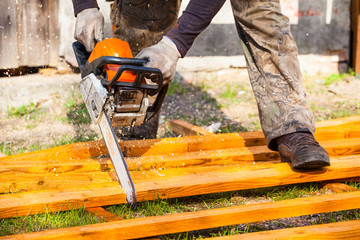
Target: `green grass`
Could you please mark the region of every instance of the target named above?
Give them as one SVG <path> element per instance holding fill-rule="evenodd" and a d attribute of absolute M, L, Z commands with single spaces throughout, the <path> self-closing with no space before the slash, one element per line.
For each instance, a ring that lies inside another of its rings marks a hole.
<path fill-rule="evenodd" d="M 348 77 L 352 77 L 357 75 L 356 74 L 352 68 L 349 68 L 348 73 L 335 74 L 331 74 L 330 76 L 324 78 L 325 80 L 325 82 L 324 82 L 327 87 L 336 82 L 340 82 Z"/>
<path fill-rule="evenodd" d="M 182 83 L 178 81 L 174 80 L 175 81 L 171 81 L 169 85 L 169 89 L 168 90 L 167 95 L 172 95 L 176 94 L 181 93 L 181 95 L 184 95 L 186 92 L 186 90 Z"/>
<path fill-rule="evenodd" d="M 83 225 L 93 224 L 99 222 L 96 217 L 88 213 L 83 209 L 76 209 L 68 211 L 64 211 L 52 213 L 47 213 L 16 218 L 4 219 L 0 219 L 0 236 L 4 236 L 17 234 L 34 232 L 41 231 L 48 229 L 54 229 L 65 228 Z M 101 219 L 100 222 L 104 222 Z"/>
<path fill-rule="evenodd" d="M 20 117 L 31 114 L 32 113 L 36 112 L 36 107 L 34 103 L 30 103 L 29 105 L 23 105 L 19 107 L 12 107 L 9 109 L 8 110 L 8 116 L 13 117 Z"/>
<path fill-rule="evenodd" d="M 241 205 L 251 202 L 278 201 L 321 194 L 325 193 L 317 183 L 302 184 L 246 190 L 202 195 L 181 198 L 169 199 L 140 202 L 135 210 L 125 204 L 105 206 L 105 209 L 125 219 L 130 219 L 186 212 L 190 212 Z M 70 227 L 97 223 L 98 221 L 93 215 L 86 213 L 84 209 L 80 209 L 53 213 L 47 213 L 31 216 L 7 219 L 0 219 L 0 232 L 1 236 L 37 231 Z M 282 219 L 256 223 L 243 224 L 183 233 L 172 234 L 161 236 L 161 239 L 195 239 L 199 238 L 223 236 L 268 230 L 268 224 L 280 228 L 297 227 L 292 221 L 286 221 Z M 303 219 L 311 219 L 311 223 L 315 224 L 360 219 L 360 209 L 354 210 L 312 215 L 301 217 Z M 358 183 L 348 183 L 351 184 L 358 184 L 355 186 L 360 187 Z"/>
<path fill-rule="evenodd" d="M 81 97 L 81 95 L 77 95 L 73 92 L 72 96 L 67 99 L 64 105 L 65 106 L 67 110 L 66 119 L 65 119 L 67 123 L 70 123 L 75 125 L 86 124 L 90 124 L 92 120 L 86 107 L 86 106 Z"/>
<path fill-rule="evenodd" d="M 356 188 L 360 190 L 360 182 L 348 182 L 344 183 L 352 187 Z"/>
<path fill-rule="evenodd" d="M 37 120 L 40 116 L 45 114 L 40 107 L 35 107 L 37 106 L 33 103 L 31 103 L 27 105 L 23 105 L 19 107 L 12 107 L 8 108 L 7 113 L 8 116 L 11 117 L 20 118 L 24 117 L 27 120 L 31 119 L 32 120 Z"/>
<path fill-rule="evenodd" d="M 11 155 L 12 154 L 11 149 L 9 145 L 11 144 L 9 143 L 1 143 L 0 146 L 0 152 L 1 152 L 7 155 Z"/>
<path fill-rule="evenodd" d="M 320 191 L 317 183 L 309 183 L 307 184 L 303 184 L 283 186 L 246 190 L 221 193 L 217 193 L 173 199 L 160 199 L 152 201 L 140 202 L 135 210 L 125 204 L 107 206 L 106 209 L 111 212 L 123 218 L 128 219 L 142 217 L 146 217 L 162 215 L 173 213 L 189 212 L 201 210 L 205 210 L 223 207 L 227 207 L 239 205 L 242 205 L 250 199 L 254 200 L 279 201 L 283 200 L 310 196 Z"/>
<path fill-rule="evenodd" d="M 228 100 L 232 103 L 236 103 L 239 102 L 239 99 L 237 99 L 238 93 L 241 89 L 241 91 L 245 91 L 244 86 L 241 87 L 237 84 L 227 84 L 224 91 L 220 94 L 220 98 L 225 99 L 223 100 Z"/>
<path fill-rule="evenodd" d="M 91 133 L 86 135 L 81 131 L 79 131 L 75 137 L 69 137 L 65 135 L 60 138 L 59 140 L 53 139 L 53 143 L 51 144 L 46 144 L 34 143 L 30 145 L 23 146 L 19 146 L 15 147 L 12 143 L 0 143 L 0 152 L 1 152 L 7 155 L 12 155 L 41 150 L 55 147 L 79 142 L 85 142 L 94 140 L 98 139 L 98 135 L 95 133 Z"/>

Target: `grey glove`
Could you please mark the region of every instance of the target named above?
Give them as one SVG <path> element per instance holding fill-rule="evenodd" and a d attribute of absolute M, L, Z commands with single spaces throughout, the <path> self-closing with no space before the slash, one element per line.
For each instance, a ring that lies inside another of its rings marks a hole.
<path fill-rule="evenodd" d="M 95 41 L 102 41 L 104 38 L 104 18 L 101 12 L 96 8 L 90 8 L 84 10 L 77 14 L 77 19 L 76 23 L 75 28 L 74 38 L 85 46 L 87 51 L 91 52 L 95 46 Z"/>
<path fill-rule="evenodd" d="M 145 58 L 150 60 L 145 64 L 145 67 L 158 68 L 162 72 L 163 76 L 163 84 L 166 85 L 174 78 L 176 69 L 176 65 L 178 60 L 181 56 L 175 44 L 167 37 L 163 37 L 161 41 L 154 45 L 144 49 L 137 54 L 135 58 Z"/>

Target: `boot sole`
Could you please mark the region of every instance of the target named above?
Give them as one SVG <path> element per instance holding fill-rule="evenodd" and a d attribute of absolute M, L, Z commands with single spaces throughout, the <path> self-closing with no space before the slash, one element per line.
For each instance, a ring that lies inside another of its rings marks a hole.
<path fill-rule="evenodd" d="M 300 163 L 292 163 L 292 168 L 297 169 L 317 169 L 322 168 L 328 166 L 330 166 L 330 162 L 329 159 L 317 160 L 313 159 L 315 160 L 301 161 L 298 162 Z M 285 157 L 281 157 L 281 162 L 291 162 L 291 160 L 289 158 Z"/>

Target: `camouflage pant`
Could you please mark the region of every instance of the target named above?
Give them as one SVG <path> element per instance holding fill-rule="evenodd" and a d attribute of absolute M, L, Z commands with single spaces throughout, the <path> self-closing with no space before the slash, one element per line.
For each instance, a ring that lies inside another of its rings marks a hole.
<path fill-rule="evenodd" d="M 238 32 L 245 54 L 250 79 L 257 102 L 261 125 L 268 144 L 269 148 L 275 150 L 277 149 L 276 141 L 272 141 L 277 137 L 291 133 L 298 132 L 315 132 L 315 125 L 313 115 L 307 104 L 305 99 L 306 95 L 302 85 L 302 77 L 297 56 L 297 47 L 293 37 L 290 31 L 289 19 L 281 13 L 279 0 L 231 0 L 232 7 Z"/>
<path fill-rule="evenodd" d="M 238 32 L 245 54 L 250 79 L 257 102 L 262 128 L 270 148 L 276 150 L 277 146 L 274 139 L 280 136 L 295 132 L 315 132 L 315 126 L 312 113 L 305 100 L 306 95 L 302 86 L 302 78 L 297 57 L 297 47 L 291 32 L 288 18 L 281 14 L 279 0 L 231 0 L 233 11 Z M 118 0 L 112 14 L 112 20 L 116 27 L 115 35 L 130 42 L 131 47 L 137 52 L 143 48 L 156 43 L 170 28 L 175 22 L 181 0 L 166 1 L 154 0 L 148 5 L 149 1 L 141 0 Z M 159 25 L 150 27 L 156 18 Z M 152 10 L 148 10 L 147 6 L 153 6 Z M 167 18 L 167 12 L 172 13 Z"/>
<path fill-rule="evenodd" d="M 171 28 L 176 22 L 181 2 L 181 0 L 170 0 L 166 1 L 160 0 L 115 0 L 111 13 L 111 17 L 112 23 L 115 27 L 114 36 L 128 42 L 134 56 L 144 48 L 151 46 L 159 42 L 162 38 Z M 128 127 L 120 129 L 120 137 L 127 140 L 136 139 L 151 139 L 156 137 L 159 119 L 159 112 L 153 118 L 137 127 Z"/>

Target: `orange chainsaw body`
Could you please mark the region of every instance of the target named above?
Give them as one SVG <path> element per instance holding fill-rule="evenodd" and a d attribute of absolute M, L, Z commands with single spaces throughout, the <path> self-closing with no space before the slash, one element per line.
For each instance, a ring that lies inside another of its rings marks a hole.
<path fill-rule="evenodd" d="M 133 56 L 128 43 L 120 39 L 114 38 L 110 38 L 104 40 L 97 43 L 90 56 L 88 60 L 90 63 L 96 59 L 105 56 L 110 56 L 124 58 L 133 58 Z M 111 81 L 113 79 L 121 65 L 107 64 L 106 63 L 105 68 L 107 76 L 107 80 Z M 130 71 L 123 72 L 118 81 L 127 82 L 133 82 L 137 76 Z"/>

